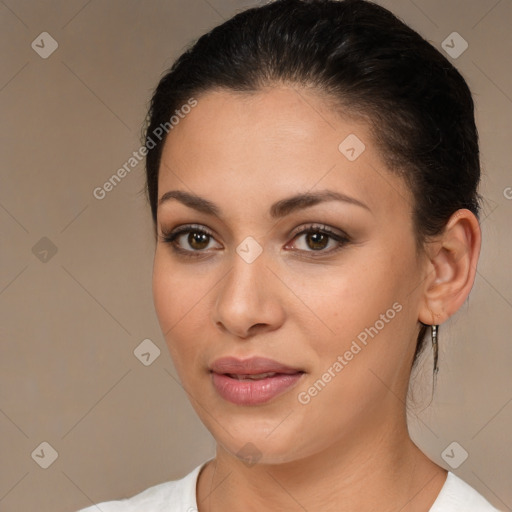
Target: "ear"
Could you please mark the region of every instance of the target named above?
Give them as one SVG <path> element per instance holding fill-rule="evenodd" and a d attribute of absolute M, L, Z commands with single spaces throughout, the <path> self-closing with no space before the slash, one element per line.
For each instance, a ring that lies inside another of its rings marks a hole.
<path fill-rule="evenodd" d="M 472 212 L 466 209 L 459 209 L 450 218 L 442 234 L 427 244 L 427 253 L 428 261 L 423 286 L 423 294 L 418 318 L 420 322 L 431 325 L 443 323 L 459 309 L 468 296 L 473 285 L 476 273 L 476 269 L 481 245 L 481 232 L 478 220 Z"/>

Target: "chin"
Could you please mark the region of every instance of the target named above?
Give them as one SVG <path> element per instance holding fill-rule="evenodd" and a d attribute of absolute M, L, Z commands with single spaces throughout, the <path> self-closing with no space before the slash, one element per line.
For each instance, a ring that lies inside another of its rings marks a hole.
<path fill-rule="evenodd" d="M 280 464 L 290 462 L 308 455 L 306 447 L 299 445 L 298 440 L 304 441 L 304 429 L 291 419 L 297 413 L 291 412 L 288 417 L 282 412 L 288 409 L 281 407 L 273 415 L 267 411 L 265 415 L 258 416 L 253 409 L 250 414 L 238 415 L 228 412 L 200 418 L 203 423 L 213 436 L 218 445 L 235 457 L 249 465 L 253 463 L 266 464 Z"/>

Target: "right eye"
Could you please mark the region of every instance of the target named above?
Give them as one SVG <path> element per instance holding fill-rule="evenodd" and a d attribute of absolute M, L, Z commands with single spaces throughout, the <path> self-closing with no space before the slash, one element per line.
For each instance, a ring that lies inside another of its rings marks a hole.
<path fill-rule="evenodd" d="M 189 225 L 185 226 L 182 226 L 170 232 L 163 232 L 162 241 L 167 244 L 171 245 L 172 249 L 181 254 L 193 257 L 205 252 L 209 249 L 217 250 L 222 247 L 219 243 L 217 247 L 212 247 L 210 244 L 215 241 L 213 234 L 202 226 L 194 225 Z"/>

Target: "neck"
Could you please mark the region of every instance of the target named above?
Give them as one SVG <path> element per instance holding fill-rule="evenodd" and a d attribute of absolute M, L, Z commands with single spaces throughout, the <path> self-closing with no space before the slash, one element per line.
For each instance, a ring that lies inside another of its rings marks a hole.
<path fill-rule="evenodd" d="M 223 510 L 306 510 L 310 512 L 348 512 L 378 510 L 385 512 L 398 509 L 402 512 L 428 512 L 445 482 L 446 472 L 425 456 L 410 439 L 404 418 L 402 422 L 363 429 L 331 445 L 324 451 L 296 460 L 279 464 L 257 464 L 249 466 L 219 446 L 215 460 L 210 462 L 200 474 L 197 491 L 199 512 L 217 512 Z"/>

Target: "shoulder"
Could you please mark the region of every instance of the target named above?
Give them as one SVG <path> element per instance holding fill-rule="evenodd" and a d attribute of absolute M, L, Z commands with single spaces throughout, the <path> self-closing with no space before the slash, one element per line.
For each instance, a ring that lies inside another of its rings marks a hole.
<path fill-rule="evenodd" d="M 105 512 L 149 512 L 197 512 L 196 491 L 196 485 L 198 476 L 202 468 L 206 465 L 207 461 L 197 467 L 182 479 L 158 484 L 147 489 L 127 499 L 98 503 L 77 512 L 98 512 L 98 510 Z"/>
<path fill-rule="evenodd" d="M 472 487 L 452 472 L 448 472 L 446 481 L 437 498 L 429 512 L 499 512 L 498 509 L 494 508 L 487 500 Z"/>

